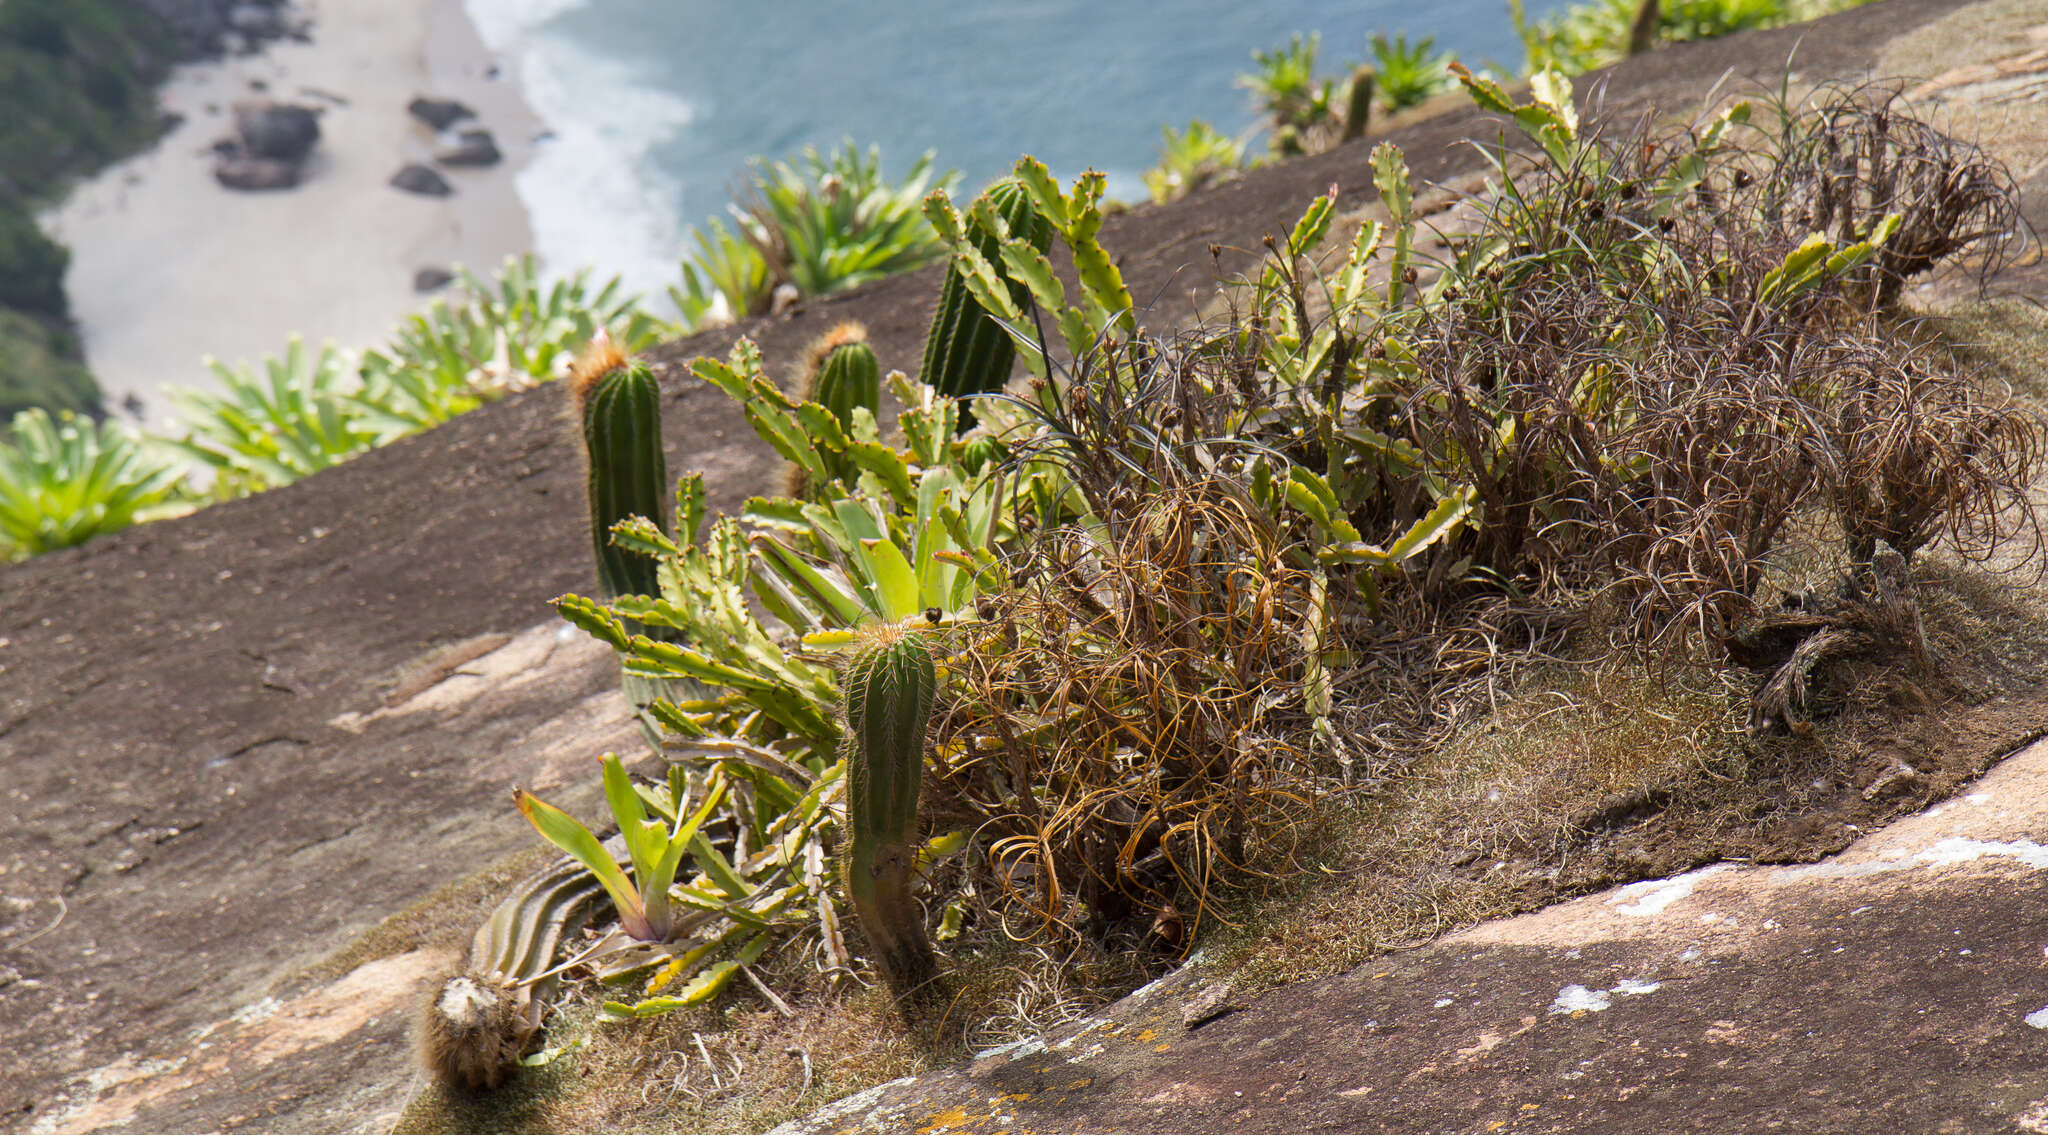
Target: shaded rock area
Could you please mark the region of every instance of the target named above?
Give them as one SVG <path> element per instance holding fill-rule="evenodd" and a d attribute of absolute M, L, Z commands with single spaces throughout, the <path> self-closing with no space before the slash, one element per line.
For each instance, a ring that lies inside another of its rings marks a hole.
<path fill-rule="evenodd" d="M 412 1084 L 408 1015 L 489 895 L 442 889 L 536 844 L 505 796 L 515 782 L 558 793 L 573 811 L 595 803 L 594 756 L 638 748 L 609 653 L 558 627 L 546 600 L 592 584 L 578 456 L 551 388 L 515 396 L 286 488 L 0 569 L 0 1045 L 0 1128 L 30 1132 L 383 1132 Z M 1214 977 L 1193 969 L 1046 1043 L 838 1103 L 801 1130 L 1297 1132 L 1302 1131 L 2003 1131 L 2048 1128 L 2048 1034 L 2028 1021 L 2048 1005 L 2044 753 L 2033 749 L 1957 800 L 1813 868 L 1724 868 L 1593 897 L 1456 936 L 1332 980 L 1246 999 L 1209 990 Z M 753 335 L 778 374 L 835 318 L 861 318 L 885 367 L 915 368 L 940 277 L 935 268 L 658 349 L 671 470 L 702 470 L 721 510 L 771 486 L 780 466 L 722 397 L 685 374 L 687 360 Z M 1253 251 L 1334 181 L 1346 211 L 1371 203 L 1366 146 L 1264 169 L 1190 201 L 1110 219 L 1104 238 L 1157 323 L 1189 318 L 1211 279 L 1210 245 Z M 1796 40 L 1803 74 L 1860 76 L 1894 40 L 1968 5 L 1959 0 L 1890 0 L 1812 26 L 1666 50 L 1615 70 L 1606 106 L 1690 107 L 1730 69 L 1770 84 Z M 1478 169 L 1464 139 L 1496 131 L 1469 109 L 1396 132 L 1418 179 L 1448 183 Z M 1222 271 L 1243 269 L 1251 251 L 1226 251 Z"/>
<path fill-rule="evenodd" d="M 488 130 L 479 128 L 467 128 L 459 131 L 454 142 L 436 151 L 435 161 L 444 165 L 458 167 L 485 167 L 497 164 L 502 156 L 493 136 Z"/>
<path fill-rule="evenodd" d="M 776 1129 L 774 1135 L 904 1132 L 1173 1135 L 1189 1132 L 1289 1135 L 1299 1132 L 1790 1132 L 1822 1133 L 2038 1131 L 2048 1126 L 2048 850 L 2048 744 L 2034 743 L 1961 797 L 1862 840 L 1824 864 L 1782 867 L 1712 866 L 1674 878 L 1642 882 L 1449 936 L 1421 950 L 1387 956 L 1340 977 L 1274 991 L 1220 1015 L 1207 1005 L 1214 978 L 1194 966 L 1133 995 L 1097 1017 L 938 1075 L 888 1084 Z"/>
<path fill-rule="evenodd" d="M 407 105 L 408 112 L 415 118 L 436 132 L 446 130 L 459 121 L 475 117 L 475 112 L 468 106 L 457 100 L 418 96 Z"/>
<path fill-rule="evenodd" d="M 453 194 L 454 189 L 440 173 L 430 166 L 418 163 L 408 163 L 392 176 L 390 183 L 394 188 L 417 195 L 443 197 Z"/>

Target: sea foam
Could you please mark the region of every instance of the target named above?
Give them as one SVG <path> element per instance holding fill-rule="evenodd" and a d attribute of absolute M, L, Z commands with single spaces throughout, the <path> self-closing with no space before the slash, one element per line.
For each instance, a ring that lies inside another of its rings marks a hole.
<path fill-rule="evenodd" d="M 515 181 L 545 272 L 558 278 L 590 265 L 600 280 L 617 275 L 629 290 L 651 297 L 678 279 L 681 238 L 674 207 L 681 187 L 651 160 L 652 152 L 692 122 L 692 106 L 618 59 L 583 46 L 559 20 L 584 6 L 584 0 L 470 0 L 466 7 L 482 39 L 516 74 L 527 102 L 549 131 Z"/>

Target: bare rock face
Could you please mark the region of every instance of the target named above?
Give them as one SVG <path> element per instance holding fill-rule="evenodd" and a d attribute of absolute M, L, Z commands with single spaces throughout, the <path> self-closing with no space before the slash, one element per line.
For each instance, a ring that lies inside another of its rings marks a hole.
<path fill-rule="evenodd" d="M 407 192 L 425 196 L 444 197 L 454 193 L 453 188 L 442 175 L 429 166 L 413 162 L 403 167 L 392 177 L 390 184 L 394 187 Z"/>

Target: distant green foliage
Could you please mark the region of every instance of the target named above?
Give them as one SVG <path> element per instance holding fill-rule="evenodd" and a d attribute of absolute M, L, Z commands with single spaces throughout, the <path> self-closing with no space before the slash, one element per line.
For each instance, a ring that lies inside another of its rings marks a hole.
<path fill-rule="evenodd" d="M 60 317 L 66 314 L 67 306 L 63 283 L 69 260 L 68 250 L 48 238 L 27 211 L 11 207 L 0 200 L 0 306 Z"/>
<path fill-rule="evenodd" d="M 1237 84 L 1252 93 L 1255 106 L 1270 130 L 1269 149 L 1276 158 L 1321 152 L 1365 134 L 1373 106 L 1392 113 L 1417 104 L 1453 85 L 1448 67 L 1455 57 L 1435 50 L 1433 37 L 1411 45 L 1405 33 L 1390 39 L 1383 33 L 1371 37 L 1372 63 L 1351 63 L 1345 80 L 1315 76 L 1320 37 L 1295 35 L 1286 47 L 1254 53 L 1255 71 L 1238 75 Z"/>
<path fill-rule="evenodd" d="M 1223 134 L 1205 121 L 1192 119 L 1185 130 L 1177 131 L 1170 126 L 1162 126 L 1162 143 L 1159 163 L 1143 174 L 1152 202 L 1161 203 L 1175 200 L 1232 176 L 1247 167 L 1246 144 L 1242 139 Z"/>
<path fill-rule="evenodd" d="M 39 201 L 72 176 L 82 175 L 148 145 L 162 130 L 153 89 L 167 74 L 177 49 L 171 30 L 140 5 L 119 0 L 8 0 L 0 5 L 0 105 L 8 109 L 0 118 L 0 199 Z"/>
<path fill-rule="evenodd" d="M 1317 141 L 1340 124 L 1339 93 L 1333 80 L 1314 76 L 1320 35 L 1293 36 L 1287 46 L 1268 51 L 1253 51 L 1255 70 L 1238 75 L 1237 84 L 1251 93 L 1256 107 L 1272 129 L 1272 149 L 1277 155 L 1286 156 L 1318 150 Z"/>
<path fill-rule="evenodd" d="M 101 409 L 101 394 L 78 356 L 76 339 L 55 320 L 0 307 L 0 418 L 10 419 L 18 412 L 33 407 L 97 416 Z"/>
<path fill-rule="evenodd" d="M 121 0 L 5 0 L 0 3 L 0 163 L 0 306 L 60 319 L 68 310 L 62 285 L 69 253 L 44 235 L 33 219 L 34 206 L 53 197 L 66 182 L 148 146 L 163 129 L 152 88 L 167 75 L 177 47 L 170 29 L 140 5 Z M 99 396 L 69 343 L 9 318 L 0 329 L 0 414 L 29 405 L 78 410 L 97 409 Z"/>
<path fill-rule="evenodd" d="M 1533 23 L 1527 20 L 1520 0 L 1509 0 L 1509 10 L 1525 51 L 1525 69 L 1532 72 L 1547 66 L 1577 74 L 1614 63 L 1627 55 L 1629 31 L 1640 0 L 1590 0 Z M 1870 0 L 1662 0 L 1659 23 L 1659 42 L 1674 43 L 1717 37 L 1751 29 L 1782 26 L 1853 7 Z"/>
<path fill-rule="evenodd" d="M 1411 46 L 1405 33 L 1391 39 L 1382 32 L 1371 37 L 1371 45 L 1379 101 L 1388 111 L 1397 111 L 1422 103 L 1434 95 L 1451 89 L 1456 83 L 1447 67 L 1454 57 L 1449 53 L 1434 50 L 1435 38 L 1427 36 Z"/>
<path fill-rule="evenodd" d="M 775 289 L 786 283 L 806 298 L 850 288 L 934 262 L 943 251 L 920 215 L 921 202 L 929 188 L 950 188 L 958 179 L 952 171 L 934 178 L 932 152 L 924 153 L 899 182 L 884 176 L 878 147 L 858 148 L 849 140 L 828 155 L 808 146 L 794 160 L 753 159 L 742 198 L 728 208 L 733 229 L 716 218 L 690 234 L 697 249 L 693 262 L 684 263 L 684 284 L 670 293 L 688 323 L 698 322 L 720 305 L 732 317 L 765 313 Z"/>
<path fill-rule="evenodd" d="M 180 507 L 181 476 L 174 461 L 155 453 L 133 430 L 111 423 L 98 424 L 65 412 L 54 419 L 39 407 L 14 415 L 9 437 L 0 438 L 0 561 L 20 559 L 80 543 Z"/>
<path fill-rule="evenodd" d="M 595 287 L 587 270 L 545 285 L 533 256 L 509 257 L 495 278 L 486 281 L 462 269 L 456 300 L 435 302 L 427 311 L 407 317 L 384 349 L 365 352 L 361 365 L 362 391 L 357 400 L 377 445 L 423 430 L 506 394 L 563 376 L 578 351 L 603 327 L 624 351 L 642 350 L 674 332 L 674 327 L 644 312 L 616 277 Z"/>

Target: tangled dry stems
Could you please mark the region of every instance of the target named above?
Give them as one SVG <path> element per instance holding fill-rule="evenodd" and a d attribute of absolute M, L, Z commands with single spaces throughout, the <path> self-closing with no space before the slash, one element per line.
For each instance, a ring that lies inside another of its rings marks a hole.
<path fill-rule="evenodd" d="M 1106 941 L 1124 937 L 1176 954 L 1209 911 L 1207 896 L 1215 881 L 1250 870 L 1247 845 L 1269 849 L 1287 834 L 1317 794 L 1315 765 L 1303 746 L 1303 642 L 1314 642 L 1312 580 L 1287 554 L 1288 543 L 1234 482 L 1210 478 L 1173 487 L 1112 512 L 1105 534 L 1066 529 L 1045 534 L 1014 573 L 1014 587 L 992 604 L 983 640 L 958 660 L 966 694 L 940 726 L 939 808 L 972 821 L 985 839 L 1011 933 Z"/>

